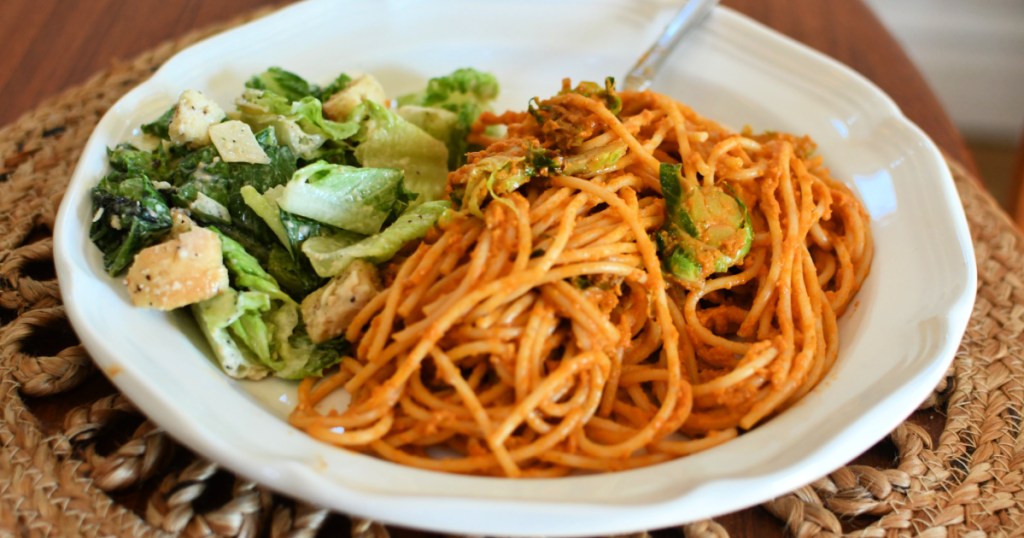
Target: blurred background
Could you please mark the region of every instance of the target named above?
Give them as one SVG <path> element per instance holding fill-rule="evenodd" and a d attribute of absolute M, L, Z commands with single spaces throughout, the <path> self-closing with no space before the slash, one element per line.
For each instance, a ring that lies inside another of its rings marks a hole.
<path fill-rule="evenodd" d="M 1019 159 L 1024 158 L 1024 70 L 1024 0 L 866 0 L 922 72 L 966 140 L 974 156 L 980 172 L 993 195 L 1008 209 L 1015 194 L 1014 187 L 1024 173 Z"/>

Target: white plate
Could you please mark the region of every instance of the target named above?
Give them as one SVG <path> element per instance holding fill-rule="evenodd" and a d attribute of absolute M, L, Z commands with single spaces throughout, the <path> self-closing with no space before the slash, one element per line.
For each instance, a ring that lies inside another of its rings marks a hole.
<path fill-rule="evenodd" d="M 877 243 L 875 264 L 852 310 L 842 319 L 840 360 L 821 386 L 781 416 L 722 446 L 672 462 L 628 472 L 543 480 L 515 480 L 459 476 L 412 469 L 327 446 L 288 426 L 284 419 L 292 404 L 295 387 L 283 382 L 242 383 L 230 380 L 214 366 L 204 343 L 187 317 L 131 308 L 120 283 L 104 274 L 99 251 L 89 243 L 90 189 L 106 171 L 105 148 L 131 137 L 134 127 L 159 115 L 186 88 L 202 89 L 228 109 L 246 77 L 277 64 L 324 84 L 339 72 L 373 72 L 393 95 L 421 88 L 426 79 L 466 65 L 495 72 L 504 87 L 498 108 L 524 108 L 529 98 L 556 93 L 563 77 L 594 80 L 624 73 L 667 22 L 677 2 L 620 0 L 544 2 L 539 0 L 375 2 L 305 2 L 208 40 L 178 54 L 107 113 L 88 142 L 62 204 L 55 230 L 55 255 L 62 293 L 72 325 L 97 364 L 142 410 L 184 444 L 224 466 L 282 492 L 325 506 L 395 524 L 447 532 L 500 535 L 595 535 L 661 527 L 738 510 L 799 487 L 850 461 L 896 426 L 925 398 L 946 370 L 966 326 L 974 299 L 976 270 L 965 218 L 949 172 L 935 147 L 882 92 L 849 69 L 722 7 L 672 56 L 654 87 L 692 105 L 698 111 L 730 126 L 811 134 L 836 176 L 849 182 L 866 203 Z"/>

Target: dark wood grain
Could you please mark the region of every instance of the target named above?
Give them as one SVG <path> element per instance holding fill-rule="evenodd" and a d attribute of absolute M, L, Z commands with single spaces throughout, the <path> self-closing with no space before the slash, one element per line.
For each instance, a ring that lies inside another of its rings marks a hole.
<path fill-rule="evenodd" d="M 54 0 L 1 0 L 0 5 L 0 95 L 0 125 L 6 125 L 54 95 L 87 79 L 90 75 L 118 61 L 124 61 L 167 40 L 260 7 L 281 2 L 273 0 L 93 0 L 77 2 Z M 909 117 L 923 129 L 945 153 L 975 172 L 975 165 L 961 137 L 927 83 L 895 39 L 861 0 L 722 0 L 727 5 L 852 67 L 886 91 Z M 733 536 L 781 536 L 779 522 L 762 509 L 756 508 L 719 518 Z M 61 405 L 41 401 L 35 406 L 46 432 L 59 428 Z M 861 457 L 865 463 L 881 463 L 892 456 L 883 444 Z M 919 418 L 934 431 L 943 419 L 933 414 Z"/>
<path fill-rule="evenodd" d="M 166 41 L 217 22 L 229 20 L 241 14 L 263 6 L 282 3 L 274 0 L 90 0 L 81 2 L 54 0 L 2 0 L 0 6 L 0 92 L 3 97 L 0 107 L 0 126 L 8 123 L 52 96 L 71 86 L 82 82 L 94 73 L 116 61 L 127 61 L 142 52 Z"/>

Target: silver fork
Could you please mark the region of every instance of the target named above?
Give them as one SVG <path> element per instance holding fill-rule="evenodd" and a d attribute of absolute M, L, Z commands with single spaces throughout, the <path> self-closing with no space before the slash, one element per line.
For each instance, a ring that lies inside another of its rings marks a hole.
<path fill-rule="evenodd" d="M 658 38 L 641 57 L 625 77 L 623 90 L 639 91 L 646 90 L 650 86 L 665 60 L 687 31 L 701 22 L 711 13 L 718 0 L 688 0 L 668 24 Z"/>

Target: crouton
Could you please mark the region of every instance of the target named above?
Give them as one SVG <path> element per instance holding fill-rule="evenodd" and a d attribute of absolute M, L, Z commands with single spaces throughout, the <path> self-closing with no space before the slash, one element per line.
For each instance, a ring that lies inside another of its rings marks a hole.
<path fill-rule="evenodd" d="M 326 118 L 336 121 L 345 121 L 352 110 L 366 99 L 383 104 L 387 99 L 386 93 L 380 83 L 372 75 L 362 75 L 349 82 L 344 88 L 333 95 L 323 104 L 323 113 Z"/>
<path fill-rule="evenodd" d="M 165 242 L 145 248 L 137 254 L 125 280 L 131 302 L 136 306 L 165 310 L 170 310 L 211 298 L 229 286 L 228 271 L 223 263 L 220 238 L 215 232 L 199 227 L 192 228 Z"/>
<path fill-rule="evenodd" d="M 232 120 L 216 124 L 209 127 L 209 137 L 224 162 L 239 162 L 259 164 L 270 164 L 270 159 L 259 144 L 250 126 L 240 120 Z"/>
<path fill-rule="evenodd" d="M 178 145 L 202 146 L 210 144 L 209 128 L 223 119 L 226 115 L 222 108 L 215 102 L 196 90 L 185 90 L 180 96 L 171 121 L 168 126 L 169 140 Z"/>

